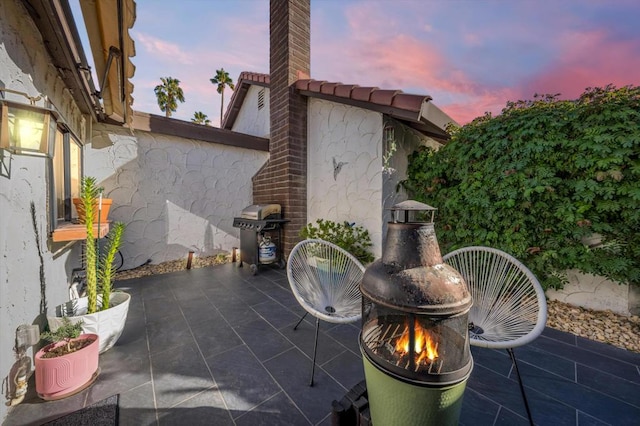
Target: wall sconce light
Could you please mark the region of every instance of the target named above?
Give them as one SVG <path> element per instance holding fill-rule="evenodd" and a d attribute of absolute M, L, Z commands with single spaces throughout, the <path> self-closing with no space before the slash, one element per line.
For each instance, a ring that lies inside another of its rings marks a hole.
<path fill-rule="evenodd" d="M 26 104 L 0 98 L 0 148 L 4 149 L 16 154 L 27 154 L 52 157 L 53 144 L 49 137 L 51 121 L 51 116 L 57 117 L 56 113 L 47 100 L 44 100 L 46 107 L 41 107 L 34 104 L 43 97 L 32 97 L 25 93 L 4 88 L 0 88 L 0 92 L 7 92 L 21 95 L 26 97 L 30 103 Z"/>

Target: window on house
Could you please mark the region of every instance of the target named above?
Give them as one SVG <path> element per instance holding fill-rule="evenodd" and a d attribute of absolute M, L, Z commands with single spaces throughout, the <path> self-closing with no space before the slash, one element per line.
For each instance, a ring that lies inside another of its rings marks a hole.
<path fill-rule="evenodd" d="M 50 207 L 51 205 L 52 231 L 61 224 L 71 222 L 73 216 L 71 199 L 79 196 L 80 190 L 82 171 L 82 147 L 78 140 L 69 132 L 62 128 L 58 127 L 55 133 L 55 146 L 52 164 L 52 183 L 53 181 Z"/>
<path fill-rule="evenodd" d="M 258 94 L 258 110 L 259 110 L 263 109 L 265 101 L 265 90 L 264 88 L 260 90 Z"/>

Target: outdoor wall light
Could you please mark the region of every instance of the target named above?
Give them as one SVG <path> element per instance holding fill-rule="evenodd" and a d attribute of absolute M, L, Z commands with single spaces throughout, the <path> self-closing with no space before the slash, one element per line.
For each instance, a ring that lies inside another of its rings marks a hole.
<path fill-rule="evenodd" d="M 52 122 L 50 118 L 57 115 L 48 101 L 44 99 L 45 107 L 36 106 L 36 102 L 42 99 L 41 96 L 33 97 L 21 92 L 0 88 L 0 92 L 7 92 L 21 95 L 26 97 L 30 103 L 26 104 L 10 100 L 0 99 L 0 116 L 1 120 L 0 135 L 0 148 L 4 149 L 16 154 L 24 154 L 52 156 L 53 144 L 49 137 L 49 129 Z"/>

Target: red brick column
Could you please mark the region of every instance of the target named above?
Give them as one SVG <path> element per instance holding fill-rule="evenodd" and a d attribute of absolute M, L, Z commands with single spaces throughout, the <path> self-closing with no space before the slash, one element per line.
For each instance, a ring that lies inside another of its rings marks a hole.
<path fill-rule="evenodd" d="M 310 69 L 310 0 L 270 0 L 270 158 L 263 168 L 253 177 L 253 196 L 255 204 L 277 203 L 282 205 L 284 217 L 291 221 L 284 227 L 284 250 L 286 256 L 299 240 L 298 232 L 306 224 L 307 146 L 307 99 L 295 92 L 293 86 L 300 75 L 308 76 Z"/>

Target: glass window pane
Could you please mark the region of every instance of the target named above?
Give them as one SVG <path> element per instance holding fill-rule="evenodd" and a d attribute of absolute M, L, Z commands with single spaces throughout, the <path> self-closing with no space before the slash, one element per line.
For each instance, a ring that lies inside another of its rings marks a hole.
<path fill-rule="evenodd" d="M 81 177 L 82 167 L 81 158 L 82 160 L 81 151 L 81 147 L 75 138 L 71 137 L 69 145 L 70 151 L 70 162 L 69 166 L 70 176 L 70 198 L 75 198 L 79 197 L 80 193 L 81 185 Z"/>
<path fill-rule="evenodd" d="M 57 221 L 65 221 L 65 205 L 64 182 L 64 134 L 58 130 L 56 132 L 54 153 L 53 160 L 54 195 L 56 211 L 56 217 Z"/>

